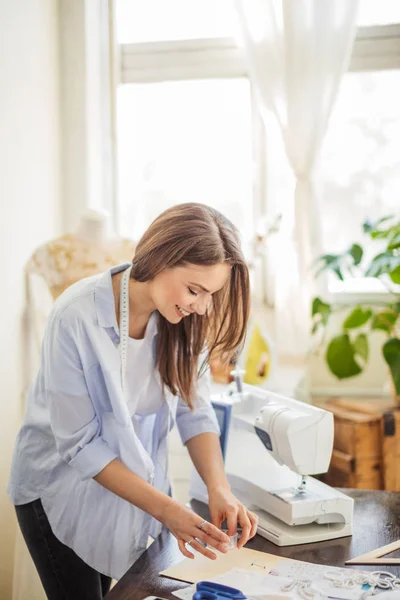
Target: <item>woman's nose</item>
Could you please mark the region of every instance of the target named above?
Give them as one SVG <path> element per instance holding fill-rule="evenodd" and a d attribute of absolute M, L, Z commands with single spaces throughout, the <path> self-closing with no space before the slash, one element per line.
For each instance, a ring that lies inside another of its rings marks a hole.
<path fill-rule="evenodd" d="M 208 301 L 206 297 L 201 297 L 203 298 L 198 298 L 195 303 L 194 308 L 197 314 L 202 315 L 206 314 L 207 309 Z"/>

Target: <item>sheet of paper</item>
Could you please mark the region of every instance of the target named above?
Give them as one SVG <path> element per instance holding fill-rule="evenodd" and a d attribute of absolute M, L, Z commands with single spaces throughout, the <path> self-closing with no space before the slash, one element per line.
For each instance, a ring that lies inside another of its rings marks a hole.
<path fill-rule="evenodd" d="M 272 574 L 276 574 L 278 575 L 301 579 L 308 579 L 313 580 L 322 579 L 327 571 L 334 573 L 339 577 L 349 577 L 354 574 L 355 571 L 347 568 L 333 567 L 300 561 L 290 560 L 283 560 L 279 558 L 276 562 L 272 571 Z"/>
<path fill-rule="evenodd" d="M 275 557 L 277 559 L 275 565 L 270 572 L 260 563 L 253 564 L 249 569 L 234 568 L 207 580 L 239 589 L 251 600 L 301 600 L 302 596 L 296 588 L 286 592 L 282 589 L 295 580 L 311 580 L 310 592 L 318 592 L 317 597 L 321 594 L 326 597 L 344 600 L 360 600 L 361 596 L 365 591 L 360 584 L 351 588 L 335 587 L 331 581 L 324 579 L 324 575 L 328 572 L 335 575 L 338 579 L 347 579 L 355 574 L 355 570 L 319 565 Z M 184 589 L 177 591 L 173 594 L 182 600 L 191 600 L 196 590 L 196 585 L 191 585 Z"/>
<path fill-rule="evenodd" d="M 218 576 L 223 574 L 235 568 L 239 568 L 247 570 L 252 570 L 252 563 L 260 565 L 253 570 L 264 571 L 268 572 L 279 560 L 281 562 L 289 559 L 282 558 L 274 555 L 244 548 L 229 551 L 228 553 L 224 554 L 215 551 L 218 557 L 216 560 L 211 560 L 197 552 L 194 559 L 185 558 L 179 563 L 160 573 L 160 575 L 184 581 L 191 583 L 195 583 L 202 580 L 213 580 Z"/>
<path fill-rule="evenodd" d="M 302 597 L 294 590 L 285 593 L 282 588 L 285 583 L 295 579 L 312 581 L 312 590 L 317 591 L 328 597 L 344 600 L 360 600 L 364 590 L 360 584 L 352 588 L 336 587 L 331 582 L 323 578 L 327 572 L 334 574 L 340 579 L 347 579 L 356 573 L 353 569 L 333 567 L 288 559 L 265 553 L 244 548 L 239 550 L 233 550 L 225 554 L 217 553 L 218 559 L 213 561 L 197 553 L 194 559 L 184 559 L 176 565 L 160 573 L 161 575 L 193 583 L 203 580 L 213 581 L 234 587 L 240 590 L 249 597 L 259 600 L 284 600 L 288 598 L 297 599 Z M 191 600 L 194 592 L 194 586 L 175 592 L 176 596 L 182 600 Z"/>
<path fill-rule="evenodd" d="M 214 578 L 212 581 L 218 583 L 239 589 L 251 600 L 253 598 L 259 600 L 266 597 L 270 600 L 284 600 L 297 598 L 296 594 L 292 593 L 285 593 L 281 591 L 282 587 L 291 582 L 290 578 L 284 577 L 272 576 L 267 574 L 239 569 L 234 569 Z M 182 590 L 178 590 L 172 593 L 182 600 L 191 600 L 196 590 L 196 584 Z"/>

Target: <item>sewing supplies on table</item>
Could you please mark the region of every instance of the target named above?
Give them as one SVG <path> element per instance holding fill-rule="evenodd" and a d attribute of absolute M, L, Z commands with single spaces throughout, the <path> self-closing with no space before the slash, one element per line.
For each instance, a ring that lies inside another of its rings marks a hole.
<path fill-rule="evenodd" d="M 383 571 L 365 572 L 348 569 L 289 560 L 279 560 L 273 568 L 254 562 L 249 563 L 250 569 L 242 569 L 234 568 L 214 578 L 211 582 L 223 585 L 227 584 L 241 590 L 249 600 L 257 600 L 277 598 L 284 598 L 308 600 L 322 600 L 326 598 L 335 598 L 343 600 L 365 600 L 381 591 L 400 590 L 400 579 L 393 574 Z M 197 587 L 193 585 L 173 593 L 182 600 L 191 600 Z"/>
<path fill-rule="evenodd" d="M 267 569 L 267 566 L 258 564 L 259 563 L 252 562 L 251 561 L 250 566 L 254 566 L 259 567 L 265 570 Z"/>
<path fill-rule="evenodd" d="M 373 595 L 379 590 L 393 590 L 400 589 L 400 579 L 393 574 L 383 571 L 368 572 L 322 565 L 316 565 L 299 561 L 279 561 L 269 573 L 272 575 L 287 576 L 291 577 L 293 588 L 299 592 L 300 597 L 306 598 L 323 596 L 341 598 L 351 600 L 359 598 L 361 600 L 368 596 Z M 309 582 L 306 586 L 304 582 Z"/>

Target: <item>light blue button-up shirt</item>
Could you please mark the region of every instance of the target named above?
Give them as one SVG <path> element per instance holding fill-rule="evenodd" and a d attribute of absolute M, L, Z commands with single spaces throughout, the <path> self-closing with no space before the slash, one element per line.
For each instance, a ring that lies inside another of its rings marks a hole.
<path fill-rule="evenodd" d="M 122 389 L 119 338 L 111 276 L 130 265 L 118 265 L 103 274 L 82 280 L 66 290 L 55 303 L 49 319 L 43 341 L 40 370 L 29 391 L 26 414 L 17 438 L 7 490 L 12 502 L 17 506 L 40 498 L 54 533 L 58 539 L 70 547 L 88 564 L 100 572 L 119 579 L 146 547 L 149 534 L 154 532 L 158 524 L 151 516 L 104 488 L 92 478 L 116 457 L 135 473 L 159 489 L 167 489 L 167 435 L 175 420 L 183 443 L 203 432 L 219 432 L 218 424 L 210 402 L 209 382 L 206 376 L 199 378 L 194 411 L 190 410 L 182 400 L 166 392 L 165 401 L 156 413 L 144 416 L 130 415 Z M 152 332 L 143 351 L 148 351 L 153 357 L 157 334 L 157 317 L 154 313 L 149 324 Z"/>

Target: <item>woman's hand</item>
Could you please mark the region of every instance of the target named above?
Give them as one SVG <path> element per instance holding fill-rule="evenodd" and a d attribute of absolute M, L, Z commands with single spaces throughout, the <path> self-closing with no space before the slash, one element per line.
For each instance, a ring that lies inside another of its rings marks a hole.
<path fill-rule="evenodd" d="M 220 486 L 216 486 L 208 490 L 210 515 L 213 525 L 219 528 L 226 518 L 228 531 L 228 536 L 233 536 L 237 530 L 237 524 L 239 523 L 242 530 L 242 534 L 236 547 L 240 548 L 246 544 L 246 542 L 256 534 L 258 522 L 258 517 L 250 511 L 236 498 L 228 487 Z"/>
<path fill-rule="evenodd" d="M 179 548 L 183 555 L 189 558 L 194 558 L 194 556 L 188 549 L 188 547 L 193 549 L 211 559 L 217 559 L 217 555 L 199 541 L 226 554 L 226 545 L 230 542 L 229 537 L 214 525 L 204 520 L 193 511 L 187 507 L 176 502 L 170 502 L 164 509 L 160 521 L 168 528 L 178 541 Z"/>

